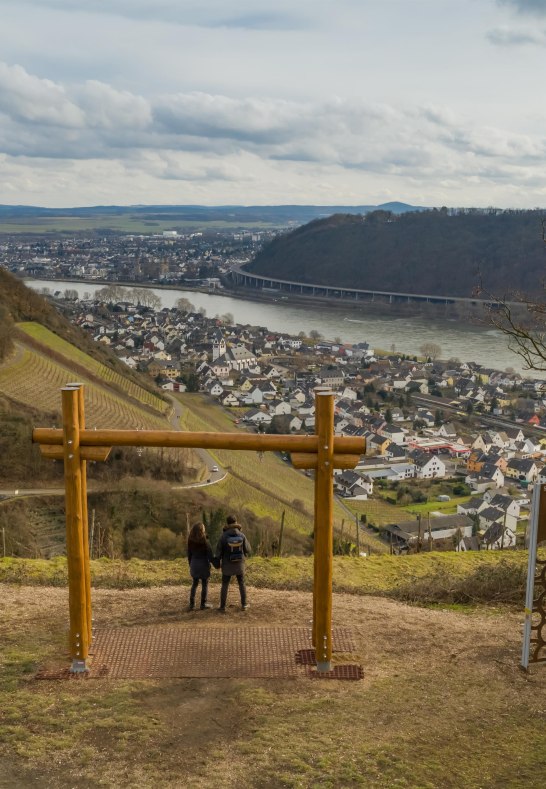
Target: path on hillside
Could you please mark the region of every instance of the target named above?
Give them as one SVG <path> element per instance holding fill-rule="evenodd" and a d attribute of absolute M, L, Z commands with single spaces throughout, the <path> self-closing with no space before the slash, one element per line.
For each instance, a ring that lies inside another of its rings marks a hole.
<path fill-rule="evenodd" d="M 195 448 L 194 451 L 202 461 L 208 472 L 204 481 L 173 486 L 173 490 L 197 487 L 202 487 L 218 483 L 227 477 L 228 472 L 220 466 L 218 461 L 207 451 L 201 448 Z M 173 410 L 169 418 L 169 420 L 174 430 L 181 431 L 181 420 L 183 413 L 186 408 L 173 396 L 167 395 L 172 404 Z M 216 467 L 219 471 L 211 471 Z"/>

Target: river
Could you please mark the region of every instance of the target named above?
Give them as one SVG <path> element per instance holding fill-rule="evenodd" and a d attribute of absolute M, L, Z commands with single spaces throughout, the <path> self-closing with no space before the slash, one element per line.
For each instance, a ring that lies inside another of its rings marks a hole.
<path fill-rule="evenodd" d="M 324 303 L 304 304 L 281 301 L 272 302 L 254 301 L 237 297 L 174 289 L 152 288 L 160 298 L 163 306 L 172 307 L 178 298 L 186 297 L 197 309 L 203 307 L 209 317 L 231 313 L 236 323 L 264 326 L 273 331 L 296 335 L 301 332 L 319 331 L 326 339 L 340 338 L 345 343 L 367 342 L 374 348 L 419 356 L 421 345 L 431 341 L 441 346 L 441 357 L 446 359 L 455 357 L 465 361 L 471 361 L 500 370 L 510 367 L 525 374 L 520 357 L 510 350 L 505 336 L 498 330 L 453 319 L 442 319 L 423 316 L 405 316 L 366 314 L 366 305 L 356 306 L 351 305 L 330 307 Z M 26 284 L 36 290 L 46 288 L 52 291 L 76 290 L 80 297 L 91 296 L 107 283 L 84 283 L 75 281 L 37 280 L 26 279 Z M 546 374 L 532 373 L 542 379 Z"/>

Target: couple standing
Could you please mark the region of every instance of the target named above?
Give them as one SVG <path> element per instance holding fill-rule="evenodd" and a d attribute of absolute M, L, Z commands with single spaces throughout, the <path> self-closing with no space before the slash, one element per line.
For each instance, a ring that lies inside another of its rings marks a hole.
<path fill-rule="evenodd" d="M 245 610 L 249 607 L 247 601 L 244 574 L 245 557 L 251 554 L 250 545 L 235 517 L 228 516 L 214 555 L 206 535 L 204 523 L 198 523 L 193 526 L 189 535 L 187 553 L 191 576 L 193 580 L 190 595 L 189 609 L 193 610 L 195 606 L 195 598 L 199 582 L 202 583 L 200 608 L 205 609 L 213 607 L 207 602 L 208 586 L 211 564 L 222 571 L 222 581 L 219 612 L 225 612 L 228 590 L 232 576 L 236 576 L 239 587 L 242 608 Z"/>

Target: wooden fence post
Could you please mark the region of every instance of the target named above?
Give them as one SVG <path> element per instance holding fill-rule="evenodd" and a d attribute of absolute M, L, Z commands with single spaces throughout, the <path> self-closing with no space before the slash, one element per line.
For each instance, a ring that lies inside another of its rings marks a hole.
<path fill-rule="evenodd" d="M 86 662 L 89 651 L 89 638 L 88 633 L 86 579 L 84 550 L 82 499 L 82 480 L 80 450 L 79 404 L 79 391 L 73 387 L 64 387 L 62 391 L 63 435 L 65 490 L 66 534 L 70 621 L 70 653 L 72 660 L 71 672 L 79 673 L 87 670 Z"/>

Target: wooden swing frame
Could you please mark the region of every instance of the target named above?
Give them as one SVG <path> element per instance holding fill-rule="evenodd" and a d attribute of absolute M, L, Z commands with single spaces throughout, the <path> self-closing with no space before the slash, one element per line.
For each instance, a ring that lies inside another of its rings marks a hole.
<path fill-rule="evenodd" d="M 315 436 L 149 430 L 85 429 L 84 384 L 68 384 L 61 390 L 62 404 L 62 429 L 35 428 L 32 437 L 46 458 L 64 461 L 67 563 L 68 573 L 71 671 L 77 673 L 86 671 L 92 636 L 91 580 L 88 527 L 87 484 L 87 461 L 106 461 L 113 446 L 166 447 L 289 452 L 295 468 L 315 469 L 313 615 L 312 639 L 319 673 L 330 671 L 332 654 L 332 596 L 334 468 L 354 468 L 365 451 L 366 443 L 363 437 L 334 437 L 334 393 L 323 387 L 315 388 Z"/>

